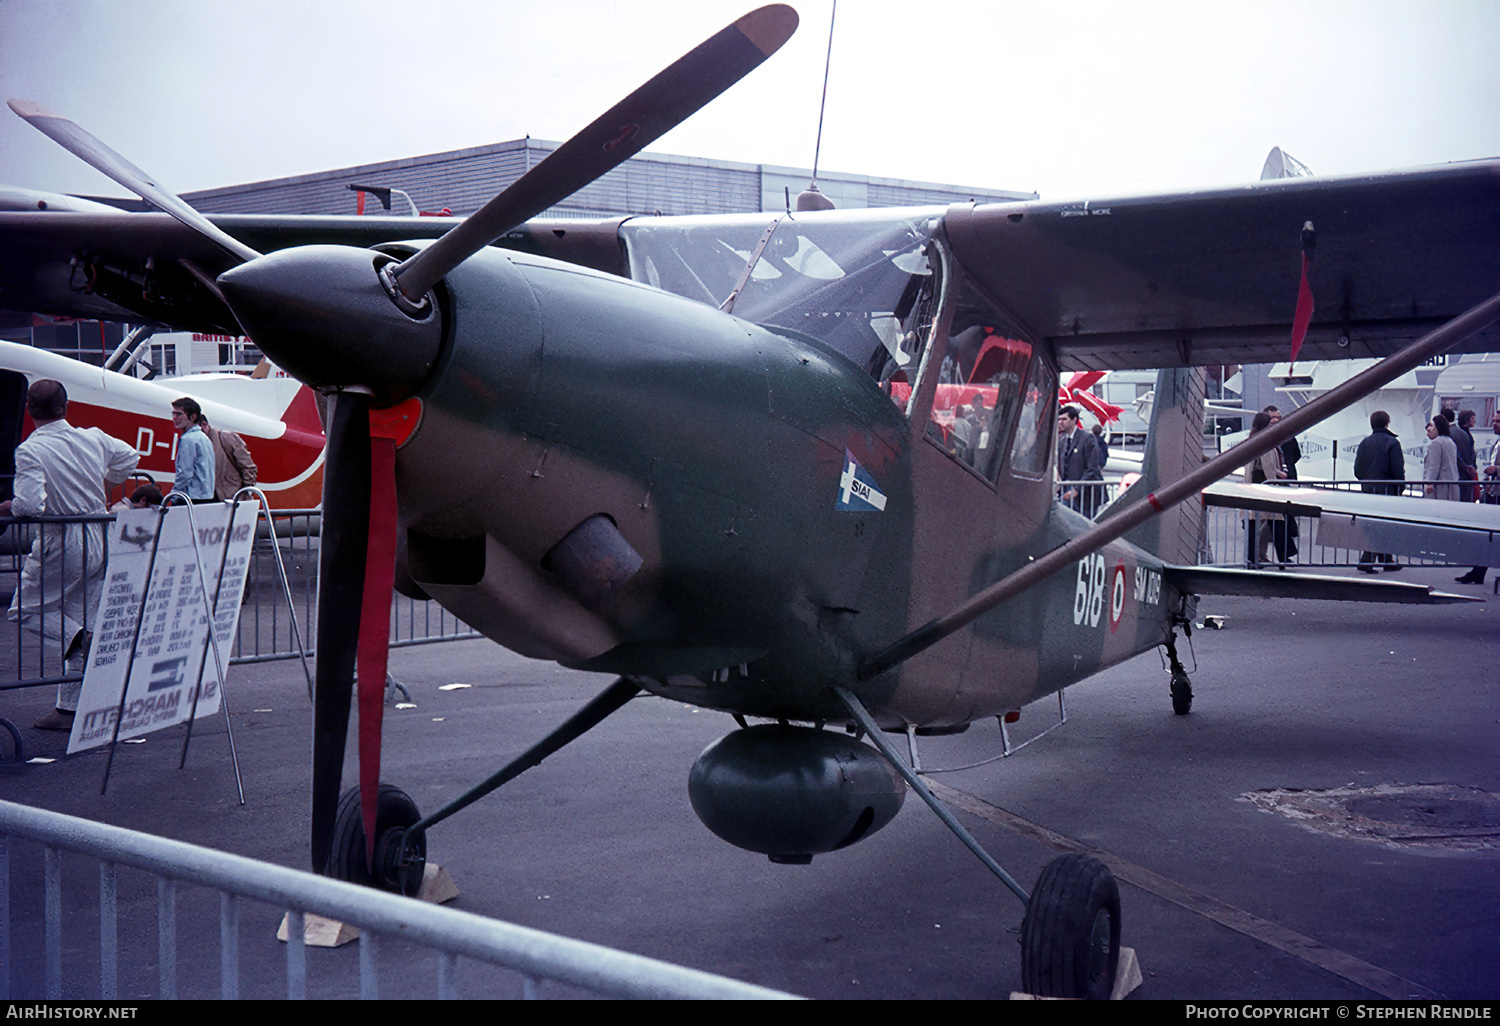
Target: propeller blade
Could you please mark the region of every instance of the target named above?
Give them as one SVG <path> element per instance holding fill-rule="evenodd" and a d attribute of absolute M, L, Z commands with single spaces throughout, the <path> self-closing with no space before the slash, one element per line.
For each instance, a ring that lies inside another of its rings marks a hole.
<path fill-rule="evenodd" d="M 72 121 L 29 101 L 10 99 L 7 104 L 15 113 L 67 150 L 157 208 L 197 231 L 240 260 L 249 261 L 261 255 L 224 232 L 180 198 L 160 185 L 149 175 L 104 143 Z"/>
<path fill-rule="evenodd" d="M 397 508 L 395 478 L 396 438 L 381 435 L 370 438 L 371 483 L 368 512 L 368 555 L 365 566 L 362 611 L 358 642 L 359 766 L 362 820 L 366 842 L 367 867 L 373 870 L 380 773 L 381 735 L 389 646 L 389 627 L 397 541 Z"/>
<path fill-rule="evenodd" d="M 780 48 L 797 28 L 798 15 L 787 5 L 775 4 L 754 10 L 698 46 L 591 123 L 474 214 L 426 248 L 395 268 L 393 275 L 402 295 L 418 304 L 427 291 L 456 266 L 506 232 L 578 191 L 637 153 L 728 89 Z"/>
<path fill-rule="evenodd" d="M 315 675 L 311 848 L 313 870 L 323 873 L 331 853 L 351 704 L 355 663 L 363 599 L 371 501 L 371 445 L 369 423 L 369 396 L 346 390 L 332 397 L 327 429 L 320 545 L 319 586 Z"/>

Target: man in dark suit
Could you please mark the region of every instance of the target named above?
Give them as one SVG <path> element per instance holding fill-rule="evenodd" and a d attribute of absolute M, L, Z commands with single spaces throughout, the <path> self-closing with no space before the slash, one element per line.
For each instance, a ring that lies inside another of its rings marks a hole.
<path fill-rule="evenodd" d="M 1070 404 L 1059 412 L 1058 468 L 1059 480 L 1066 483 L 1059 499 L 1071 508 L 1092 518 L 1099 505 L 1103 490 L 1102 461 L 1097 442 L 1091 434 L 1079 429 L 1080 410 Z M 1080 484 L 1080 482 L 1100 482 L 1100 484 Z"/>
<path fill-rule="evenodd" d="M 1403 491 L 1404 471 L 1404 459 L 1400 441 L 1389 429 L 1390 418 L 1387 412 L 1379 409 L 1370 415 L 1372 433 L 1362 440 L 1356 452 L 1353 475 L 1362 482 L 1361 491 L 1372 494 L 1399 495 Z M 1382 568 L 1389 571 L 1401 569 L 1391 554 L 1362 552 L 1358 569 L 1367 573 L 1378 573 Z"/>
<path fill-rule="evenodd" d="M 1450 420 L 1450 435 L 1453 439 L 1458 451 L 1458 460 L 1460 479 L 1465 482 L 1477 480 L 1477 469 L 1476 448 L 1472 434 L 1476 416 L 1473 410 L 1463 410 L 1458 412 L 1455 419 L 1448 415 L 1453 411 L 1445 409 L 1442 414 Z M 1474 502 L 1476 497 L 1476 490 L 1473 484 L 1463 483 L 1460 487 L 1460 500 L 1466 502 Z"/>

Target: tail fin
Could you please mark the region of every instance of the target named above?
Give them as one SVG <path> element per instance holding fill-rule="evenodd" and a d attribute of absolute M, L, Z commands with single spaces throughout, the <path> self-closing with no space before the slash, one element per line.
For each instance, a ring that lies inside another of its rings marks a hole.
<path fill-rule="evenodd" d="M 1161 369 L 1156 383 L 1141 476 L 1114 505 L 1117 509 L 1137 500 L 1141 500 L 1202 464 L 1207 371 L 1203 368 Z M 1189 499 L 1129 531 L 1123 538 L 1154 554 L 1170 565 L 1192 565 L 1198 563 L 1205 527 L 1205 510 L 1201 499 Z"/>
<path fill-rule="evenodd" d="M 324 424 L 321 407 L 316 394 L 307 385 L 300 385 L 280 419 L 290 428 L 311 434 L 324 434 Z"/>

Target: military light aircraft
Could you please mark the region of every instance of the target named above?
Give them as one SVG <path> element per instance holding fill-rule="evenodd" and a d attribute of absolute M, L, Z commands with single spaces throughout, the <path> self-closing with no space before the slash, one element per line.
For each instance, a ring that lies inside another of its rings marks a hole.
<path fill-rule="evenodd" d="M 408 890 L 423 866 L 428 828 L 583 734 L 640 691 L 732 713 L 741 727 L 702 753 L 690 776 L 690 799 L 705 824 L 730 842 L 790 864 L 863 840 L 894 816 L 910 786 L 1024 902 L 1022 986 L 1035 993 L 1102 997 L 1110 992 L 1121 940 L 1118 888 L 1101 862 L 1074 854 L 1052 862 L 1029 894 L 985 853 L 888 743 L 886 732 L 939 733 L 1010 713 L 1148 649 L 1166 647 L 1179 709 L 1192 695 L 1175 647 L 1200 594 L 1246 588 L 1242 571 L 1198 568 L 1203 486 L 1436 350 L 1497 348 L 1500 162 L 1346 178 L 1291 179 L 1152 199 L 584 221 L 529 220 L 644 147 L 756 67 L 796 29 L 795 12 L 777 4 L 747 14 L 628 96 L 469 218 L 455 222 L 203 217 L 73 123 L 25 102 L 10 104 L 34 125 L 172 215 L 0 214 L 0 256 L 28 273 L 0 299 L 66 309 L 101 301 L 180 328 L 244 332 L 293 375 L 332 396 L 324 488 L 311 851 L 318 871 Z M 426 818 L 378 772 L 386 613 L 400 535 L 403 576 L 491 638 L 521 653 L 619 677 L 558 729 L 469 792 Z M 1319 243 L 1309 276 L 1320 302 L 1303 353 L 1391 357 L 1330 402 L 1313 403 L 1228 454 L 1202 462 L 1203 365 L 1274 361 L 1286 353 L 1308 221 Z M 1059 374 L 1162 366 L 1142 479 L 1092 520 L 1054 501 Z M 1431 602 L 1454 597 L 1388 581 L 1268 575 L 1253 587 L 1290 594 Z M 338 793 L 357 660 L 360 686 L 360 787 Z M 963 403 L 985 422 L 980 442 L 954 446 L 946 415 Z M 90 297 L 57 287 L 70 259 L 99 267 Z"/>

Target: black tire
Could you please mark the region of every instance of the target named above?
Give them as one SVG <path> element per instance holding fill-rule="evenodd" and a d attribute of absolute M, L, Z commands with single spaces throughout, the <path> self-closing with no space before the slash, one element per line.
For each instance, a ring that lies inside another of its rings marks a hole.
<path fill-rule="evenodd" d="M 1112 994 L 1119 959 L 1121 928 L 1119 892 L 1112 874 L 1100 860 L 1076 853 L 1056 858 L 1044 868 L 1029 901 L 1022 929 L 1022 989 L 1037 996 L 1105 1000 Z"/>
<path fill-rule="evenodd" d="M 12 758 L 8 760 L 4 758 L 3 754 L 0 754 L 0 764 L 8 762 L 18 766 L 24 764 L 26 760 L 24 746 L 21 735 L 12 722 L 0 716 L 0 727 L 10 735 L 11 741 Z"/>
<path fill-rule="evenodd" d="M 376 835 L 374 865 L 368 867 L 359 787 L 351 788 L 341 797 L 336 811 L 333 842 L 328 874 L 335 878 L 378 889 L 414 896 L 419 888 L 425 864 L 425 836 L 418 836 L 409 846 L 411 850 L 402 858 L 408 828 L 418 822 L 421 817 L 413 800 L 398 788 L 387 784 L 379 784 L 375 828 Z"/>
<path fill-rule="evenodd" d="M 1176 715 L 1188 715 L 1191 709 L 1193 696 L 1190 682 L 1186 676 L 1173 676 L 1170 688 L 1173 710 Z"/>

